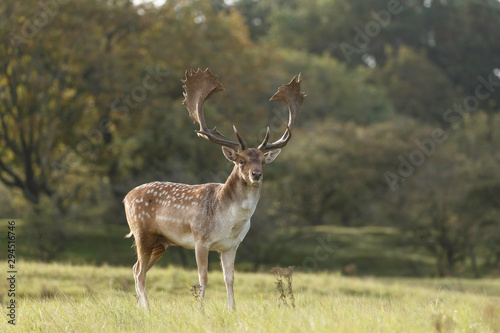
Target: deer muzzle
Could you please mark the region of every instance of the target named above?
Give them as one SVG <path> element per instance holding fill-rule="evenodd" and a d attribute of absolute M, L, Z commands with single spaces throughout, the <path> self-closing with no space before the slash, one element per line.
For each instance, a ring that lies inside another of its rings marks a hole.
<path fill-rule="evenodd" d="M 260 180 L 262 176 L 262 172 L 259 170 L 254 170 L 253 172 L 252 170 L 251 177 L 253 181 L 258 181 Z"/>

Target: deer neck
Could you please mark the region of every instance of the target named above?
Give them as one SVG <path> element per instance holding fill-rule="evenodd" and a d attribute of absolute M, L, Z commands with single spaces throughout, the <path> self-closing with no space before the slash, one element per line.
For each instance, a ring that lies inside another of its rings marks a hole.
<path fill-rule="evenodd" d="M 259 200 L 262 186 L 262 181 L 256 184 L 248 184 L 239 174 L 237 165 L 235 166 L 231 174 L 223 185 L 219 194 L 219 199 L 223 204 L 232 205 L 236 205 L 248 209 L 254 210 Z"/>

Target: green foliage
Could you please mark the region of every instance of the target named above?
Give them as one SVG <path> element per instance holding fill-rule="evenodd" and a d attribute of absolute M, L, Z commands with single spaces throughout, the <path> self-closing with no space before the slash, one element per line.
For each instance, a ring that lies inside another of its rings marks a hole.
<path fill-rule="evenodd" d="M 272 21 L 267 37 L 271 43 L 287 48 L 300 50 L 318 54 L 328 51 L 335 47 L 335 40 L 340 37 L 339 33 L 350 23 L 351 7 L 350 3 L 346 1 L 328 1 L 322 0 L 316 1 L 298 0 L 284 3 L 280 5 L 280 1 L 271 1 L 272 5 L 270 6 L 272 10 L 267 20 Z"/>
<path fill-rule="evenodd" d="M 388 119 L 393 115 L 393 108 L 388 100 L 384 89 L 369 82 L 370 71 L 360 67 L 353 70 L 348 70 L 345 64 L 326 54 L 317 56 L 302 52 L 297 52 L 292 49 L 281 50 L 279 55 L 283 60 L 283 72 L 288 73 L 295 73 L 302 72 L 303 77 L 305 78 L 303 88 L 308 94 L 306 111 L 301 114 L 301 122 L 311 119 L 316 122 L 332 117 L 345 122 L 350 121 L 363 124 L 367 124 Z"/>
<path fill-rule="evenodd" d="M 22 246 L 23 249 L 28 251 L 29 256 L 38 260 L 48 262 L 54 260 L 59 253 L 65 250 L 68 245 L 69 241 L 67 232 L 68 220 L 65 219 L 69 216 L 63 215 L 55 206 L 53 202 L 46 197 L 42 197 L 41 202 L 37 205 L 33 205 L 26 214 L 24 226 L 21 240 L 29 240 L 29 246 Z"/>
<path fill-rule="evenodd" d="M 401 1 L 401 10 L 386 17 L 385 24 L 376 18 L 390 10 L 390 1 L 338 0 L 240 0 L 229 6 L 223 0 L 169 1 L 161 7 L 122 0 L 89 0 L 49 7 L 12 0 L 1 1 L 0 49 L 0 181 L 10 192 L 0 189 L 0 216 L 22 220 L 32 246 L 19 250 L 32 259 L 119 264 L 133 257 L 133 251 L 117 239 L 127 232 L 121 200 L 132 187 L 151 180 L 165 180 L 185 183 L 224 182 L 231 169 L 217 147 L 197 138 L 182 101 L 182 79 L 187 68 L 210 67 L 227 90 L 213 97 L 206 105 L 207 124 L 230 136 L 233 123 L 251 146 L 260 143 L 270 123 L 272 140 L 283 132 L 283 105 L 267 102 L 277 88 L 301 71 L 306 98 L 291 140 L 276 162 L 267 167 L 263 196 L 238 260 L 250 269 L 288 264 L 291 257 L 308 258 L 317 244 L 305 241 L 321 227 L 343 236 L 348 228 L 390 227 L 417 255 L 418 269 L 391 270 L 388 266 L 407 267 L 405 259 L 369 255 L 401 248 L 392 241 L 376 241 L 367 249 L 354 249 L 356 258 L 346 259 L 340 250 L 338 265 L 326 265 L 320 269 L 340 269 L 346 274 L 431 274 L 429 265 L 435 264 L 437 275 L 470 275 L 497 274 L 500 267 L 499 214 L 495 199 L 499 193 L 499 106 L 500 4 L 497 0 L 431 1 Z M 178 251 L 164 263 L 191 265 L 193 260 L 185 251 Z M 348 44 L 357 49 L 347 58 L 341 46 Z M 364 267 L 376 257 L 382 269 Z M 378 32 L 367 35 L 367 29 L 379 24 Z"/>
<path fill-rule="evenodd" d="M 498 185 L 499 169 L 497 160 L 491 153 L 492 145 L 499 145 L 496 141 L 488 142 L 488 127 L 499 123 L 498 116 L 493 118 L 484 113 L 480 113 L 465 120 L 463 129 L 450 132 L 448 141 L 437 147 L 436 151 L 405 185 L 400 194 L 404 201 L 401 208 L 402 218 L 405 228 L 411 232 L 416 243 L 423 245 L 437 258 L 439 275 L 456 274 L 456 263 L 462 263 L 467 259 L 471 261 L 475 276 L 481 275 L 480 269 L 474 265 L 492 268 L 498 264 L 495 258 L 496 246 L 488 247 L 493 238 L 498 241 L 496 232 L 500 216 L 498 206 L 490 203 L 490 195 L 495 195 Z M 478 253 L 482 257 L 483 265 L 478 264 Z M 477 141 L 482 142 L 479 147 Z"/>
<path fill-rule="evenodd" d="M 369 126 L 361 126 L 351 123 L 343 123 L 330 118 L 312 128 L 306 127 L 295 132 L 303 139 L 290 144 L 291 149 L 284 154 L 279 162 L 286 171 L 272 169 L 267 172 L 273 175 L 278 171 L 281 175 L 273 183 L 276 193 L 284 193 L 286 199 L 277 215 L 287 216 L 288 220 L 295 217 L 298 224 L 327 224 L 353 226 L 367 224 L 383 224 L 391 210 L 392 203 L 386 199 L 390 190 L 383 176 L 384 170 L 389 170 L 396 164 L 398 152 L 412 149 L 407 140 L 408 136 L 423 130 L 415 121 L 400 119 L 401 123 L 395 122 L 380 123 Z M 296 205 L 297 201 L 303 203 L 300 207 Z"/>
<path fill-rule="evenodd" d="M 443 116 L 444 111 L 455 103 L 461 98 L 453 84 L 446 76 L 439 67 L 433 64 L 429 61 L 424 53 L 416 53 L 406 46 L 402 46 L 395 52 L 391 47 L 387 47 L 387 60 L 383 67 L 374 71 L 373 75 L 375 80 L 382 86 L 386 87 L 389 97 L 397 112 L 397 113 L 418 119 L 424 122 L 429 122 L 437 124 L 443 127 L 447 125 Z"/>

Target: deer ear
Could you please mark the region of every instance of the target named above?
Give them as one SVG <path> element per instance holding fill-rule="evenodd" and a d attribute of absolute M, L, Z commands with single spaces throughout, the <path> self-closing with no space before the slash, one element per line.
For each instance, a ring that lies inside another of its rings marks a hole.
<path fill-rule="evenodd" d="M 233 162 L 236 160 L 237 156 L 237 152 L 234 150 L 230 148 L 223 146 L 222 145 L 222 150 L 224 155 L 229 161 Z"/>
<path fill-rule="evenodd" d="M 264 163 L 267 164 L 271 163 L 277 157 L 281 151 L 281 149 L 274 149 L 276 150 L 272 150 L 264 154 Z"/>

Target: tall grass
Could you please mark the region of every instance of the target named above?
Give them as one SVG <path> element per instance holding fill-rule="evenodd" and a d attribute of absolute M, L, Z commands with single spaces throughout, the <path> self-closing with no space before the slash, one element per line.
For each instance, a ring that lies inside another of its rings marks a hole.
<path fill-rule="evenodd" d="M 143 311 L 136 306 L 131 268 L 76 266 L 53 264 L 21 263 L 18 267 L 18 302 L 16 331 L 25 332 L 242 332 L 417 332 L 500 332 L 500 280 L 463 280 L 348 278 L 326 273 L 310 274 L 295 272 L 293 282 L 296 307 L 281 305 L 272 274 L 236 273 L 235 292 L 237 311 L 230 311 L 226 305 L 226 295 L 222 274 L 218 271 L 210 272 L 206 303 L 202 308 L 193 297 L 187 284 L 197 284 L 197 272 L 173 268 L 152 269 L 148 274 L 147 283 L 151 308 L 149 312 Z M 2 282 L 0 287 L 2 306 L 7 304 L 6 283 Z M 13 330 L 4 317 L 0 326 L 0 331 Z"/>

